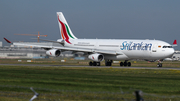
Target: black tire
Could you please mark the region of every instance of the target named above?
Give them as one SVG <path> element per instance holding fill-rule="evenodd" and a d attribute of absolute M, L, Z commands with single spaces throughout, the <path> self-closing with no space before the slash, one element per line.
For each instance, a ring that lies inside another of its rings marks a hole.
<path fill-rule="evenodd" d="M 120 66 L 123 66 L 125 64 L 122 62 L 120 62 Z"/>
<path fill-rule="evenodd" d="M 97 62 L 97 66 L 100 66 L 100 62 Z"/>
<path fill-rule="evenodd" d="M 104 65 L 109 66 L 110 65 L 108 61 L 104 63 L 106 64 Z"/>
<path fill-rule="evenodd" d="M 163 64 L 159 63 L 158 62 L 157 67 L 162 67 L 162 65 Z"/>
<path fill-rule="evenodd" d="M 159 67 L 159 63 L 158 62 L 157 67 Z"/>
<path fill-rule="evenodd" d="M 93 66 L 97 66 L 97 62 L 94 61 L 93 64 Z"/>
<path fill-rule="evenodd" d="M 105 62 L 105 66 L 108 66 L 108 62 Z"/>
<path fill-rule="evenodd" d="M 109 62 L 105 62 L 106 67 L 107 66 L 111 66 L 112 64 L 112 63 L 108 61 Z"/>
<path fill-rule="evenodd" d="M 112 62 L 109 62 L 109 66 L 113 65 L 112 64 Z"/>
<path fill-rule="evenodd" d="M 162 68 L 162 63 L 161 66 Z"/>
<path fill-rule="evenodd" d="M 124 66 L 127 66 L 127 62 L 124 62 Z"/>
<path fill-rule="evenodd" d="M 127 64 L 129 68 L 131 66 L 131 62 L 129 62 Z"/>
<path fill-rule="evenodd" d="M 90 60 L 89 65 L 90 66 L 94 65 L 93 64 Z"/>

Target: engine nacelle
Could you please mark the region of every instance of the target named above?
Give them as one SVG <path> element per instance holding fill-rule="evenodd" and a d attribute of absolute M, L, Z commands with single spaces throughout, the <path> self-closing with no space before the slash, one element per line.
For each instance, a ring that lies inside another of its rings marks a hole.
<path fill-rule="evenodd" d="M 88 56 L 88 58 L 94 61 L 99 62 L 103 61 L 104 60 L 104 56 L 102 54 L 94 53 L 96 54 L 92 54 Z"/>
<path fill-rule="evenodd" d="M 51 49 L 47 51 L 46 52 L 47 55 L 56 57 L 60 56 L 61 52 L 60 50 L 56 49 Z"/>

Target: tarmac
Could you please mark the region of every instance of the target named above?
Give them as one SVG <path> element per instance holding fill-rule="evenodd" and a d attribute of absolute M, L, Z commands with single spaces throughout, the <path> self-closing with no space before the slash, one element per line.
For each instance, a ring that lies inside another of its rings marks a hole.
<path fill-rule="evenodd" d="M 157 69 L 161 70 L 159 69 L 166 70 L 180 70 L 180 68 L 168 67 L 158 67 L 160 68 L 156 67 L 127 67 L 113 66 L 88 66 L 82 65 L 84 66 L 80 65 L 54 65 L 40 64 L 0 64 L 0 66 L 30 66 L 45 67 L 79 67 L 94 68 L 116 68 L 123 69 L 121 68 L 126 69 L 124 68 L 129 69 Z"/>

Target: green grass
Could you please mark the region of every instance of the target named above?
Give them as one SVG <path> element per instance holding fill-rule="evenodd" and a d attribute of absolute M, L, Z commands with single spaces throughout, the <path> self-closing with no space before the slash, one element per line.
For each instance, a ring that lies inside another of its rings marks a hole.
<path fill-rule="evenodd" d="M 80 95 L 76 97 L 64 97 L 64 100 L 93 100 L 95 95 L 99 96 L 102 98 L 108 96 L 113 97 L 118 96 L 116 93 L 120 93 L 120 88 L 125 92 L 129 92 L 129 89 L 133 89 L 132 91 L 137 90 L 141 90 L 146 93 L 152 94 L 163 95 L 180 95 L 180 71 L 176 70 L 159 70 L 137 69 L 125 69 L 103 68 L 86 68 L 74 67 L 76 68 L 70 67 L 48 67 L 14 66 L 0 66 L 0 91 L 9 92 L 15 92 L 19 93 L 21 92 L 32 93 L 28 88 L 33 87 L 38 90 L 39 93 L 50 93 L 59 94 L 60 89 L 62 94 L 78 95 Z M 81 91 L 92 92 L 90 94 L 82 93 L 84 94 L 79 94 Z M 105 92 L 107 93 L 96 94 L 92 93 L 93 92 Z M 116 94 L 112 95 L 107 92 L 114 92 Z M 131 96 L 129 98 L 133 96 L 131 91 Z M 79 97 L 81 95 L 85 97 Z M 62 90 L 66 90 L 64 92 Z"/>
<path fill-rule="evenodd" d="M 32 61 L 33 62 L 27 62 L 27 60 L 31 60 L 31 59 L 0 59 L 0 64 L 10 64 L 8 63 L 13 64 L 42 64 L 57 65 L 79 65 L 83 66 L 81 65 L 87 66 L 89 65 L 89 61 L 91 60 L 73 60 L 73 58 L 57 58 L 53 59 L 32 59 Z M 157 62 L 150 62 L 152 63 L 145 61 L 129 61 L 132 63 L 132 67 L 157 67 Z M 163 67 L 171 67 L 180 68 L 180 62 L 178 61 L 163 61 Z M 112 66 L 119 66 L 119 63 L 113 63 Z M 105 61 L 102 61 L 101 64 L 103 66 L 105 66 Z M 61 62 L 61 60 L 62 60 L 64 59 L 67 61 L 65 62 Z M 18 62 L 18 60 L 23 60 L 20 62 Z"/>

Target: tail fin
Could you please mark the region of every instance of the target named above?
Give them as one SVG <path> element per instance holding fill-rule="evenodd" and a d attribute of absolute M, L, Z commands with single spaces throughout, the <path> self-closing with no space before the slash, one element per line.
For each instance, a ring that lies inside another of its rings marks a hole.
<path fill-rule="evenodd" d="M 177 40 L 174 40 L 173 45 L 170 45 L 173 47 L 177 46 Z"/>
<path fill-rule="evenodd" d="M 61 38 L 65 40 L 66 42 L 70 43 L 69 40 L 70 39 L 77 39 L 73 34 L 67 22 L 66 21 L 66 20 L 62 12 L 57 12 L 58 23 L 59 25 Z"/>
<path fill-rule="evenodd" d="M 177 41 L 175 40 L 174 39 L 173 45 L 177 45 Z"/>

